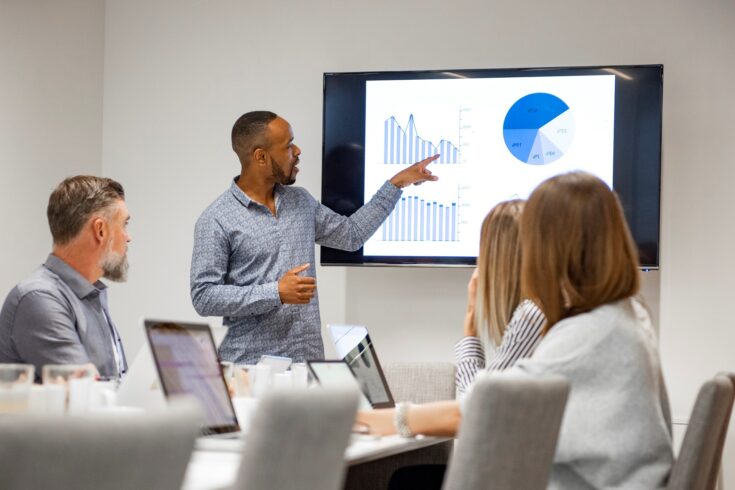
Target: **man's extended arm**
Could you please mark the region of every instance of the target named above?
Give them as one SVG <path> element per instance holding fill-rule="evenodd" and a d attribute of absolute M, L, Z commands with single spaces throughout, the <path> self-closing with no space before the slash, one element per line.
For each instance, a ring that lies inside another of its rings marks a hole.
<path fill-rule="evenodd" d="M 359 249 L 375 232 L 391 212 L 401 195 L 401 190 L 389 182 L 385 182 L 369 202 L 356 211 L 349 217 L 338 214 L 323 205 L 319 204 L 316 215 L 316 227 L 315 240 L 318 244 L 338 249 L 352 251 Z"/>
<path fill-rule="evenodd" d="M 281 305 L 277 281 L 254 285 L 241 286 L 224 284 L 228 269 L 230 251 L 229 240 L 221 226 L 214 220 L 204 216 L 196 223 L 190 280 L 192 302 L 195 309 L 201 316 L 248 316 L 262 314 L 274 309 Z"/>
<path fill-rule="evenodd" d="M 438 179 L 427 168 L 428 164 L 437 159 L 440 155 L 435 155 L 410 166 L 398 173 L 381 187 L 369 202 L 364 205 L 349 217 L 341 216 L 321 204 L 317 210 L 315 239 L 318 244 L 349 251 L 357 250 L 373 235 L 394 208 L 402 193 L 400 189 L 412 184 L 418 185 L 426 181 L 434 181 Z"/>

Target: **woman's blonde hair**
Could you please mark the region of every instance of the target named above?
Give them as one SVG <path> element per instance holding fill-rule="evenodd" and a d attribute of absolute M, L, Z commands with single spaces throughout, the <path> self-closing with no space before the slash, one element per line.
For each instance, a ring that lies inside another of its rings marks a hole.
<path fill-rule="evenodd" d="M 530 196 L 521 219 L 522 275 L 523 293 L 535 302 L 547 317 L 545 332 L 562 319 L 591 310 L 601 305 L 635 295 L 639 289 L 638 255 L 617 196 L 603 181 L 591 174 L 577 171 L 556 176 L 541 183 Z"/>
<path fill-rule="evenodd" d="M 497 346 L 501 343 L 503 335 L 514 311 L 520 301 L 521 293 L 520 283 L 521 261 L 520 234 L 520 217 L 524 202 L 517 199 L 499 203 L 488 213 L 483 222 L 481 230 L 480 249 L 477 266 L 478 270 L 478 325 L 485 325 L 486 329 L 479 329 L 481 338 Z"/>

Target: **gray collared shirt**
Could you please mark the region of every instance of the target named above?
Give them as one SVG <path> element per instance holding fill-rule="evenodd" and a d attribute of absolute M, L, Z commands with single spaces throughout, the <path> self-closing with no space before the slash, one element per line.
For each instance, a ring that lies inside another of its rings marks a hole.
<path fill-rule="evenodd" d="M 37 379 L 41 378 L 41 367 L 46 364 L 94 364 L 102 377 L 119 378 L 128 368 L 120 336 L 112 321 L 108 310 L 106 285 L 100 281 L 92 284 L 65 262 L 52 254 L 48 256 L 47 261 L 30 276 L 11 290 L 0 311 L 0 362 L 27 363 L 35 365 Z"/>
<path fill-rule="evenodd" d="M 357 250 L 370 238 L 393 209 L 403 191 L 386 181 L 371 200 L 349 217 L 339 215 L 321 204 L 303 188 L 275 185 L 276 213 L 275 217 L 266 206 L 252 200 L 238 187 L 236 178 L 232 185 L 204 211 L 196 223 L 191 270 L 191 294 L 194 307 L 199 314 L 205 316 L 224 316 L 223 323 L 229 328 L 220 348 L 221 359 L 242 363 L 254 363 L 264 354 L 287 356 L 299 361 L 324 358 L 318 300 L 318 294 L 306 305 L 282 304 L 278 292 L 278 280 L 290 269 L 308 263 L 312 265 L 300 275 L 315 277 L 315 243 L 343 250 Z"/>

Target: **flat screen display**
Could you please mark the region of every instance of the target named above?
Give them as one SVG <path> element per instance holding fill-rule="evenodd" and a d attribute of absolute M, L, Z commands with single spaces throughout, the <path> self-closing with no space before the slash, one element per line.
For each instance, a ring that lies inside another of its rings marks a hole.
<path fill-rule="evenodd" d="M 489 210 L 500 201 L 527 197 L 540 182 L 559 173 L 582 169 L 598 176 L 619 194 L 644 267 L 658 267 L 662 91 L 663 69 L 662 65 L 634 66 L 405 72 L 329 73 L 324 75 L 324 121 L 322 203 L 347 216 L 369 200 L 385 181 L 410 164 L 436 154 L 441 156 L 429 167 L 440 180 L 406 188 L 392 213 L 358 252 L 346 252 L 322 247 L 322 265 L 380 265 L 387 264 L 474 265 L 479 248 L 480 224 Z"/>

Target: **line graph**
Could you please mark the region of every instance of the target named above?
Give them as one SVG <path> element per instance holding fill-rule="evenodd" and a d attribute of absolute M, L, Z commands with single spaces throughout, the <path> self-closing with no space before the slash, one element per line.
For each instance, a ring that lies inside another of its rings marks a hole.
<path fill-rule="evenodd" d="M 460 164 L 460 153 L 457 147 L 450 141 L 443 139 L 436 145 L 420 136 L 416 128 L 413 114 L 410 114 L 405 130 L 393 116 L 384 121 L 384 164 L 410 164 L 424 159 L 439 152 L 440 158 L 433 164 Z"/>

